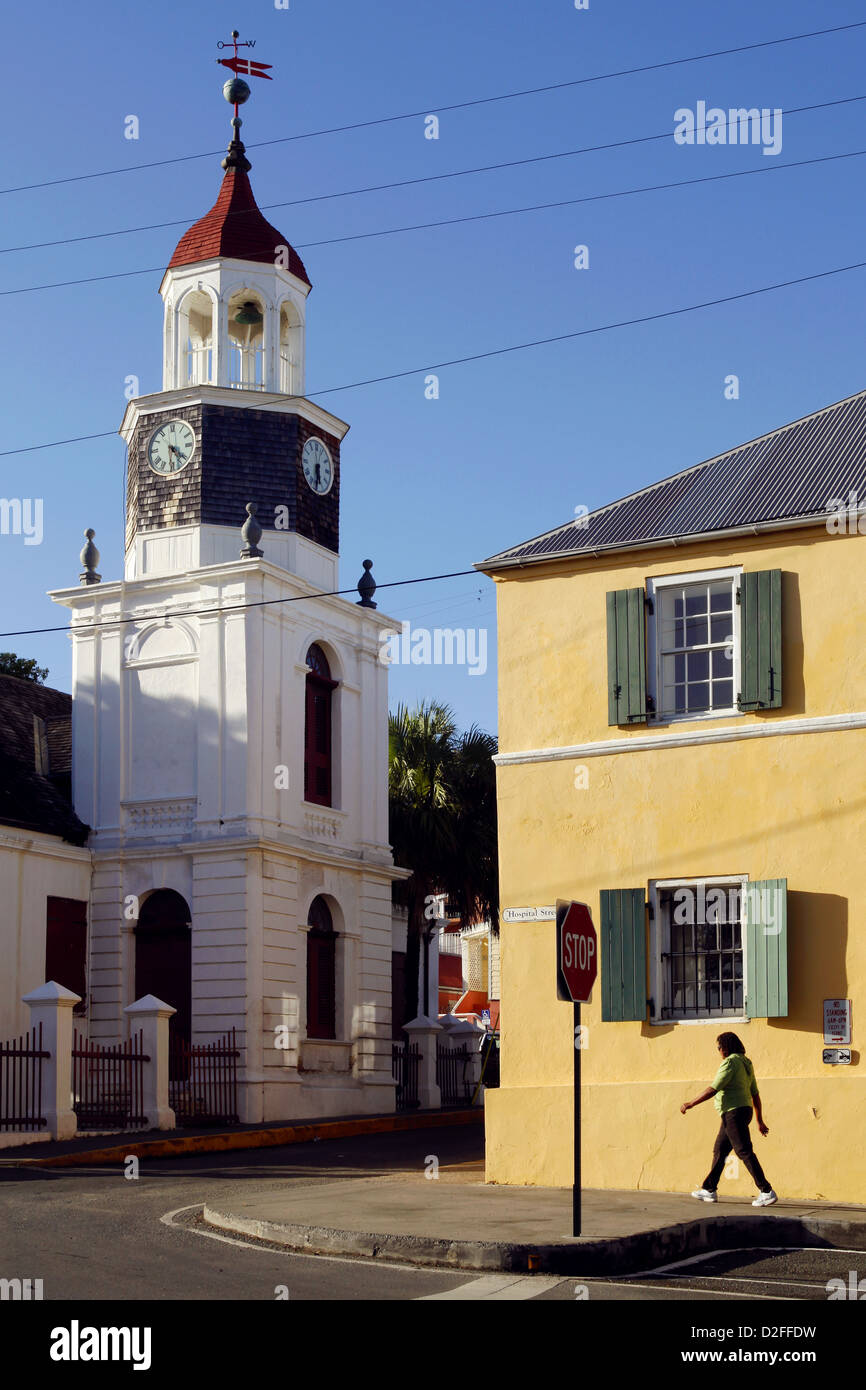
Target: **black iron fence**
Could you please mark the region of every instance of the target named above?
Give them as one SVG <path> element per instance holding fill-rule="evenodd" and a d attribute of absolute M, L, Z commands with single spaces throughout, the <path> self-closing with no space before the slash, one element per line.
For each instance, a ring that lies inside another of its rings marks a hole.
<path fill-rule="evenodd" d="M 405 1043 L 392 1043 L 392 1075 L 396 1083 L 396 1108 L 398 1112 L 419 1108 L 418 1085 L 421 1056 L 418 1043 L 409 1044 L 408 1039 Z"/>
<path fill-rule="evenodd" d="M 191 1045 L 182 1038 L 170 1038 L 169 1053 L 169 1104 L 174 1111 L 178 1126 L 203 1126 L 239 1123 L 237 1064 L 240 1053 L 236 1045 L 236 1035 L 233 1027 L 219 1039 L 211 1043 Z"/>
<path fill-rule="evenodd" d="M 465 1044 L 455 1048 L 444 1045 L 437 1046 L 436 1072 L 436 1082 L 440 1089 L 442 1106 L 456 1106 L 471 1105 L 473 1092 L 471 1063 L 474 1055 Z"/>
<path fill-rule="evenodd" d="M 75 1030 L 73 1034 L 72 1061 L 72 1079 L 73 1105 L 79 1130 L 138 1128 L 147 1124 L 143 1101 L 143 1066 L 151 1059 L 143 1053 L 142 1032 L 138 1032 L 124 1042 L 112 1045 L 104 1045 L 89 1041 Z"/>
<path fill-rule="evenodd" d="M 500 1051 L 499 1038 L 491 1033 L 484 1039 L 481 1049 L 482 1080 L 485 1088 L 497 1088 L 500 1084 Z"/>
<path fill-rule="evenodd" d="M 40 1114 L 42 1089 L 42 1061 L 51 1055 L 43 1049 L 42 1023 L 18 1038 L 0 1044 L 0 1130 L 31 1131 L 45 1126 L 47 1120 Z"/>

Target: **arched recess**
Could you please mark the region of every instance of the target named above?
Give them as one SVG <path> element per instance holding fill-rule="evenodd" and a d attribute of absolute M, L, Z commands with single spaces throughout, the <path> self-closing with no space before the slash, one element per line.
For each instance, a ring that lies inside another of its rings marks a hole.
<path fill-rule="evenodd" d="M 305 659 L 308 669 L 305 686 L 304 793 L 304 799 L 308 802 L 329 807 L 334 806 L 334 758 L 337 742 L 335 735 L 336 710 L 334 696 L 339 683 L 332 677 L 330 662 L 321 644 L 313 642 L 308 648 Z"/>
<path fill-rule="evenodd" d="M 313 900 L 307 912 L 307 922 L 309 929 L 306 934 L 307 948 L 306 977 L 306 1033 L 308 1038 L 336 1039 L 337 999 L 337 936 L 331 910 L 324 896 L 318 895 Z"/>
<path fill-rule="evenodd" d="M 269 369 L 268 350 L 271 308 L 260 291 L 243 286 L 234 290 L 228 297 L 227 312 L 228 356 L 228 385 L 242 389 L 265 389 Z"/>
<path fill-rule="evenodd" d="M 191 1034 L 191 915 L 187 902 L 179 893 L 170 889 L 159 889 L 150 894 L 143 902 L 135 929 L 135 979 L 134 996 L 137 1000 L 150 993 L 177 1010 L 168 1023 L 171 1041 L 182 1040 L 189 1045 Z"/>
<path fill-rule="evenodd" d="M 301 311 L 292 299 L 286 298 L 279 306 L 279 371 L 278 390 L 283 393 L 298 396 L 303 394 L 304 386 L 304 323 Z"/>
<path fill-rule="evenodd" d="M 177 387 L 215 382 L 215 347 L 217 300 L 210 290 L 203 287 L 187 290 L 178 302 L 176 339 L 177 347 L 177 363 L 175 373 L 175 383 Z"/>

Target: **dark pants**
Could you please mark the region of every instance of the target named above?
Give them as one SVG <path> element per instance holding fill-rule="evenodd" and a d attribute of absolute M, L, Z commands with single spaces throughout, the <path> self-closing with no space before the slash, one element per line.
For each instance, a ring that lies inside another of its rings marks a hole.
<path fill-rule="evenodd" d="M 761 1192 L 771 1191 L 771 1185 L 767 1180 L 760 1163 L 753 1149 L 748 1127 L 752 1116 L 752 1107 L 746 1106 L 724 1112 L 721 1117 L 721 1124 L 715 1143 L 712 1168 L 702 1184 L 706 1190 L 715 1191 L 722 1173 L 727 1157 L 732 1150 L 743 1163 Z"/>

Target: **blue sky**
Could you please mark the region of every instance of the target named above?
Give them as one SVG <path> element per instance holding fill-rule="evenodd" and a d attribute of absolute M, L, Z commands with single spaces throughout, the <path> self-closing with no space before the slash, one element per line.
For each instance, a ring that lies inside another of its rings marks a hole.
<path fill-rule="evenodd" d="M 261 206 L 671 131 L 670 139 L 271 211 L 267 215 L 301 251 L 315 287 L 308 303 L 308 391 L 418 367 L 405 379 L 326 395 L 321 402 L 352 425 L 343 449 L 341 580 L 354 585 L 367 555 L 380 582 L 458 569 L 711 455 L 864 387 L 863 269 L 691 314 L 441 370 L 438 400 L 424 399 L 425 367 L 448 359 L 648 315 L 864 260 L 864 157 L 785 171 L 778 165 L 866 148 L 866 102 L 784 117 L 782 153 L 766 157 L 759 146 L 680 146 L 673 141 L 674 111 L 698 105 L 786 109 L 866 94 L 866 28 L 448 113 L 442 106 L 866 19 L 858 4 L 733 0 L 725 5 L 595 0 L 582 12 L 569 0 L 443 0 L 431 6 L 387 0 L 196 5 L 19 6 L 5 18 L 7 132 L 2 188 L 120 168 L 124 173 L 1 195 L 3 248 L 175 220 L 177 227 L 0 255 L 0 290 L 151 268 L 149 274 L 4 297 L 2 450 L 115 429 L 123 416 L 125 376 L 138 375 L 143 393 L 161 388 L 160 274 L 183 230 L 213 204 L 220 180 L 219 154 L 134 172 L 134 165 L 224 148 L 230 132 L 215 44 L 237 26 L 274 73 L 243 110 L 253 186 Z M 105 579 L 121 574 L 123 444 L 113 437 L 3 458 L 2 495 L 45 499 L 43 544 L 0 535 L 4 631 L 63 623 L 44 591 L 76 582 L 84 526 L 95 526 Z M 460 722 L 496 730 L 494 585 L 480 576 L 379 593 L 386 611 L 417 626 L 488 629 L 487 674 L 447 666 L 392 667 L 392 703 L 434 696 L 450 701 Z M 751 177 L 320 247 L 309 242 L 749 169 Z M 49 684 L 70 688 L 69 640 L 60 633 L 0 640 L 50 668 Z M 255 149 L 256 142 L 415 111 L 440 114 L 439 140 L 424 139 L 424 117 Z M 589 246 L 589 269 L 574 269 L 574 246 Z M 139 117 L 140 139 L 124 139 L 125 116 Z M 727 375 L 739 376 L 739 400 L 724 398 Z"/>

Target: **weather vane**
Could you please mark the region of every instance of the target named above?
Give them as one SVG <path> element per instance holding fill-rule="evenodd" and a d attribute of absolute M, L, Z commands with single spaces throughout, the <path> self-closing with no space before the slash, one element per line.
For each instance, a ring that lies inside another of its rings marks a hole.
<path fill-rule="evenodd" d="M 232 46 L 234 51 L 231 58 L 220 58 L 215 61 L 235 72 L 235 77 L 225 83 L 223 90 L 226 100 L 233 104 L 235 120 L 238 120 L 238 106 L 247 101 L 251 93 L 250 88 L 240 74 L 272 80 L 269 70 L 273 65 L 258 62 L 237 56 L 239 47 L 255 47 L 255 41 L 247 41 L 239 42 L 239 31 L 232 31 L 232 38 L 230 43 L 219 42 L 217 46 L 221 49 Z"/>

